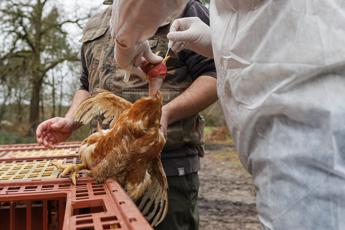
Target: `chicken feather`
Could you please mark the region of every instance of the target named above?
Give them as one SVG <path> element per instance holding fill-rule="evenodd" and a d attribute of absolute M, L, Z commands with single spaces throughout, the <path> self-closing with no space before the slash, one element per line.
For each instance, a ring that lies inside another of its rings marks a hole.
<path fill-rule="evenodd" d="M 105 119 L 104 123 L 110 121 L 115 122 L 120 114 L 125 110 L 129 108 L 133 104 L 122 98 L 119 97 L 108 91 L 100 89 L 96 89 L 96 95 L 82 102 L 77 111 L 76 115 L 76 120 L 84 124 L 89 123 L 92 119 L 98 115 L 104 115 Z M 112 126 L 112 124 L 109 125 Z"/>

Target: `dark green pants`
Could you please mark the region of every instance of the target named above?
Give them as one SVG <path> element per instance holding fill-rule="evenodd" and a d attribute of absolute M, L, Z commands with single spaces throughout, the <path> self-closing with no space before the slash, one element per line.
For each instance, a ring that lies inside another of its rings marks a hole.
<path fill-rule="evenodd" d="M 199 178 L 197 173 L 187 175 L 183 176 L 168 176 L 168 183 L 169 187 L 168 194 L 168 211 L 167 215 L 163 221 L 154 229 L 159 230 L 199 230 L 199 216 L 197 202 L 199 186 Z"/>

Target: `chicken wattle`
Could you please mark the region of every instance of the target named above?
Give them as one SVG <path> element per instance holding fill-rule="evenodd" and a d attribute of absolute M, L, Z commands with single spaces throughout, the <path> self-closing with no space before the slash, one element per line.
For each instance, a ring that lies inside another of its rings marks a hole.
<path fill-rule="evenodd" d="M 152 96 L 156 94 L 160 89 L 167 74 L 167 70 L 166 61 L 167 61 L 169 57 L 167 57 L 161 62 L 157 64 L 147 63 L 149 62 L 144 62 L 141 66 L 141 68 L 147 75 L 149 87 L 149 95 Z"/>

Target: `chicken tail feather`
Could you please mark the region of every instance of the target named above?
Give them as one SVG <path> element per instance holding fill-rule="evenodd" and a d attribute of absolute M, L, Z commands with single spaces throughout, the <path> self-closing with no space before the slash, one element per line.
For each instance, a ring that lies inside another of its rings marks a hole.
<path fill-rule="evenodd" d="M 151 184 L 140 199 L 139 199 L 137 203 L 139 209 L 151 225 L 155 227 L 164 219 L 167 213 L 168 203 L 167 190 L 168 188 L 166 178 L 161 162 L 157 159 L 152 166 L 152 175 L 151 180 L 152 180 Z"/>

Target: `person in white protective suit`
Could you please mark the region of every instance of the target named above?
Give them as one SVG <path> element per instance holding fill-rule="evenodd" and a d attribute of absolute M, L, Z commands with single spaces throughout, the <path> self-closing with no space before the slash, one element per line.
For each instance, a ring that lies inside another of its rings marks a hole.
<path fill-rule="evenodd" d="M 217 0 L 210 2 L 211 23 L 210 28 L 194 18 L 186 18 L 175 21 L 168 36 L 176 50 L 184 46 L 204 55 L 213 56 L 216 62 L 218 79 L 218 94 L 228 124 L 231 130 L 243 164 L 252 175 L 257 191 L 257 207 L 259 219 L 264 229 L 285 230 L 297 229 L 306 230 L 341 230 L 345 228 L 345 0 L 339 0 Z M 175 14 L 185 1 L 171 1 L 169 8 L 175 4 L 174 10 L 165 9 L 164 0 L 118 0 L 119 10 L 113 22 L 114 35 L 118 43 L 116 50 L 116 59 L 120 62 L 120 67 L 127 68 L 140 56 L 137 47 L 151 35 L 166 16 Z M 133 5 L 138 5 L 128 21 L 124 24 L 120 17 Z"/>

